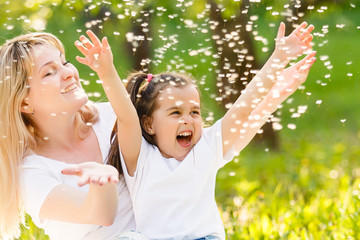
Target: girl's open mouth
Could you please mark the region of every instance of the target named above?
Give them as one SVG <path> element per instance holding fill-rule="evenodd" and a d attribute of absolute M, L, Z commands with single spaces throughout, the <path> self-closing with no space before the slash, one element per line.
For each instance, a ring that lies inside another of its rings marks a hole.
<path fill-rule="evenodd" d="M 177 135 L 177 140 L 180 146 L 183 147 L 189 147 L 191 144 L 192 137 L 192 133 L 190 132 L 184 132 Z"/>

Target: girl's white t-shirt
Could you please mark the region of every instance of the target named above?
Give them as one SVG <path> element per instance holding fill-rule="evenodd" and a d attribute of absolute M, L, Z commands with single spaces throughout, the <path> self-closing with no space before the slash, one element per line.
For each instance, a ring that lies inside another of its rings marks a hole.
<path fill-rule="evenodd" d="M 218 120 L 212 127 L 204 129 L 203 134 L 199 141 L 182 162 L 175 159 L 168 159 L 163 157 L 157 147 L 153 146 L 143 138 L 136 171 L 133 177 L 129 176 L 126 170 L 126 166 L 122 157 L 122 165 L 124 170 L 124 174 L 133 203 L 135 217 L 137 225 L 137 230 L 144 234 L 151 239 L 173 240 L 194 239 L 211 235 L 215 236 L 221 239 L 225 239 L 225 232 L 215 199 L 215 185 L 217 170 L 233 159 L 232 150 L 223 158 L 221 127 L 221 120 Z"/>
<path fill-rule="evenodd" d="M 79 178 L 75 176 L 70 176 L 61 174 L 61 170 L 72 165 L 62 162 L 34 154 L 24 157 L 24 160 L 21 171 L 21 182 L 22 198 L 26 211 L 31 217 L 33 221 L 39 228 L 43 228 L 46 234 L 53 240 L 78 240 L 82 239 L 91 240 L 104 240 L 113 239 L 122 232 L 131 229 L 135 229 L 135 224 L 131 200 L 123 176 L 120 177 L 120 181 L 118 185 L 120 199 L 116 218 L 113 225 L 109 226 L 102 226 L 86 224 L 80 224 L 43 219 L 39 218 L 40 209 L 49 192 L 56 186 L 60 184 L 66 184 L 86 192 L 88 191 L 88 185 L 81 187 L 77 185 Z M 105 162 L 110 146 L 110 136 L 116 117 L 110 104 L 108 103 L 99 103 L 95 105 L 99 111 L 99 120 L 92 126 L 96 134 L 103 158 Z"/>

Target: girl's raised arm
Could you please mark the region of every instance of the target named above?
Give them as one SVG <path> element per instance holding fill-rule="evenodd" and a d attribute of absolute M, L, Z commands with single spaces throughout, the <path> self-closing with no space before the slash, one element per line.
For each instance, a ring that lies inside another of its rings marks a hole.
<path fill-rule="evenodd" d="M 79 62 L 89 66 L 93 70 L 96 72 L 102 82 L 104 90 L 117 116 L 119 145 L 121 146 L 121 152 L 125 161 L 129 175 L 133 175 L 137 165 L 137 161 L 140 150 L 142 134 L 140 125 L 136 111 L 122 82 L 117 72 L 113 63 L 113 57 L 107 38 L 103 38 L 101 42 L 92 31 L 89 30 L 85 33 L 89 36 L 90 40 L 84 36 L 79 37 L 81 42 L 77 41 L 75 44 L 84 57 L 76 57 Z"/>
<path fill-rule="evenodd" d="M 290 60 L 294 59 L 311 48 L 312 37 L 311 33 L 314 28 L 313 25 L 307 27 L 307 23 L 305 21 L 295 29 L 289 36 L 285 37 L 285 24 L 281 23 L 277 33 L 275 50 L 263 67 L 256 75 L 225 115 L 222 122 L 223 149 L 225 154 L 234 144 L 245 130 L 249 117 L 258 104 L 268 95 L 270 90 L 281 74 L 284 69 L 288 64 Z"/>
<path fill-rule="evenodd" d="M 233 150 L 238 153 L 250 142 L 257 132 L 263 125 L 272 113 L 277 110 L 278 106 L 286 100 L 290 95 L 294 93 L 301 84 L 304 83 L 308 75 L 310 69 L 316 59 L 315 56 L 316 52 L 312 52 L 303 59 L 292 66 L 284 70 L 281 75 L 277 77 L 277 80 L 274 85 L 269 92 L 265 97 L 250 114 L 248 121 L 242 124 L 240 135 L 233 145 Z"/>

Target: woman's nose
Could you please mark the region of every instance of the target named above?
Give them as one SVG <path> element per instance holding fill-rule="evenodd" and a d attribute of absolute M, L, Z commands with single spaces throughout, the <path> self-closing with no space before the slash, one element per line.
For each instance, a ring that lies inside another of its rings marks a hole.
<path fill-rule="evenodd" d="M 62 75 L 63 79 L 68 80 L 73 78 L 74 76 L 74 71 L 69 67 L 65 65 L 65 66 L 62 67 Z"/>

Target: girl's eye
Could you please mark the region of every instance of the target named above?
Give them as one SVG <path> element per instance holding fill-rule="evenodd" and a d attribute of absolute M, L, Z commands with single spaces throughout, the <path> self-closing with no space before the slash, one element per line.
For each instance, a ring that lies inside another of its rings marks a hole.
<path fill-rule="evenodd" d="M 179 111 L 175 111 L 170 114 L 175 115 L 177 115 L 181 113 Z"/>
<path fill-rule="evenodd" d="M 198 111 L 192 111 L 191 114 L 200 115 L 200 112 Z"/>

